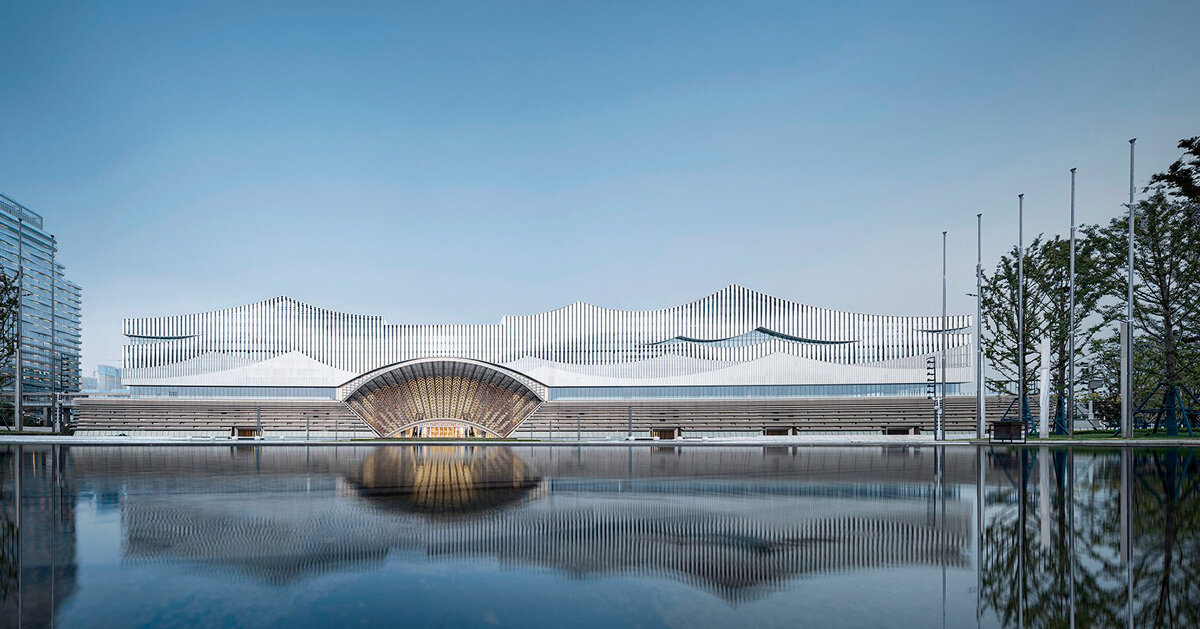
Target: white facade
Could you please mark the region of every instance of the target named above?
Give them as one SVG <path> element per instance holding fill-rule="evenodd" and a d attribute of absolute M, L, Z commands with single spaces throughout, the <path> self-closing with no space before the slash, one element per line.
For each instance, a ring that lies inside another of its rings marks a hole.
<path fill-rule="evenodd" d="M 431 357 L 465 358 L 501 365 L 549 388 L 551 399 L 594 399 L 672 397 L 812 397 L 854 395 L 921 395 L 924 391 L 927 358 L 938 355 L 943 337 L 948 357 L 946 379 L 953 391 L 973 377 L 971 316 L 948 316 L 943 335 L 941 316 L 917 317 L 861 314 L 813 307 L 731 285 L 707 297 L 675 307 L 642 311 L 609 309 L 579 302 L 546 313 L 504 317 L 496 324 L 460 325 L 388 324 L 382 317 L 341 313 L 311 306 L 286 297 L 205 313 L 124 320 L 124 326 L 123 381 L 138 396 L 223 397 L 338 397 L 337 388 L 365 373 L 400 362 Z"/>

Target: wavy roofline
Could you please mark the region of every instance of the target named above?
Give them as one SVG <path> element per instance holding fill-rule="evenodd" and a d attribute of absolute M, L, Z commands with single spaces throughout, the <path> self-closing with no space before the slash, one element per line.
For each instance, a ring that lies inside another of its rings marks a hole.
<path fill-rule="evenodd" d="M 886 314 L 827 308 L 776 296 L 735 283 L 730 283 L 718 290 L 701 297 L 677 305 L 655 308 L 616 308 L 598 305 L 585 301 L 576 301 L 558 308 L 517 315 L 503 315 L 496 323 L 420 323 L 416 322 L 394 323 L 387 321 L 383 315 L 353 313 L 314 305 L 286 295 L 280 295 L 252 302 L 221 308 L 180 314 L 125 317 L 122 321 L 159 319 L 176 316 L 194 316 L 232 314 L 241 309 L 256 306 L 266 306 L 278 302 L 288 302 L 327 315 L 376 321 L 383 325 L 402 326 L 433 326 L 437 325 L 472 326 L 503 325 L 509 320 L 544 316 L 580 308 L 609 313 L 641 313 L 662 312 L 698 306 L 706 302 L 715 300 L 725 294 L 735 293 L 740 291 L 751 297 L 776 301 L 798 307 L 840 315 L 865 316 L 898 319 L 941 317 L 937 314 L 920 315 Z M 971 314 L 952 314 L 947 317 L 969 317 Z"/>

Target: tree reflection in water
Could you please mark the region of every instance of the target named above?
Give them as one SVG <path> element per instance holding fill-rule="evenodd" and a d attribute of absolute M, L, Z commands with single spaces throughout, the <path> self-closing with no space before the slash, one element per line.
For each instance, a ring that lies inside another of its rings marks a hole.
<path fill-rule="evenodd" d="M 1192 449 L 1173 449 L 1135 452 L 1128 456 L 1132 502 L 1132 551 L 1129 566 L 1122 551 L 1123 513 L 1121 502 L 1123 458 L 1111 452 L 1073 451 L 1063 448 L 1023 448 L 991 452 L 990 485 L 986 494 L 981 600 L 985 608 L 994 611 L 1004 626 L 1041 627 L 1070 627 L 1073 603 L 1075 627 L 1128 625 L 1128 570 L 1132 568 L 1133 625 L 1151 627 L 1192 627 L 1200 625 L 1200 496 L 1196 496 L 1200 467 Z M 1072 596 L 1071 534 L 1075 555 L 1073 601 Z M 1071 486 L 1071 465 L 1076 483 Z"/>

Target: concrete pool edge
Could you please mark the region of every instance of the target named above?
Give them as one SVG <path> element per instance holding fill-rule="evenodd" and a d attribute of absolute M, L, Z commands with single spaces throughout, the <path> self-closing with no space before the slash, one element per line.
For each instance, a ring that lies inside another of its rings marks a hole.
<path fill-rule="evenodd" d="M 459 440 L 437 439 L 403 440 L 367 439 L 345 440 L 313 439 L 262 439 L 117 437 L 46 435 L 0 435 L 0 445 L 151 446 L 219 446 L 228 447 L 251 446 L 401 446 L 412 445 L 578 447 L 779 447 L 825 446 L 830 447 L 951 446 L 1070 447 L 1200 447 L 1200 439 L 1192 438 L 1171 439 L 1161 438 L 1054 440 L 1043 441 L 1031 440 L 1024 443 L 993 443 L 972 438 L 962 438 L 936 441 L 930 436 L 851 436 L 821 435 L 755 438 L 716 438 L 661 440 L 640 439 L 628 440 L 611 439 L 603 440 Z"/>

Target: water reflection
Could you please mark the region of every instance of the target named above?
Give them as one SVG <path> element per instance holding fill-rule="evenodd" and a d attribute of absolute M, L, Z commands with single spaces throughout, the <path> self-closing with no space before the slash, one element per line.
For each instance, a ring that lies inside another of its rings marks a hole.
<path fill-rule="evenodd" d="M 72 595 L 76 588 L 76 534 L 74 513 L 76 496 L 61 448 L 49 447 L 23 452 L 19 448 L 0 448 L 0 624 L 32 627 L 54 625 L 57 604 Z"/>
<path fill-rule="evenodd" d="M 1181 449 L 1077 455 L 1067 450 L 1040 448 L 1006 452 L 992 457 L 1004 482 L 987 492 L 986 544 L 982 566 L 984 603 L 999 614 L 1005 625 L 1037 626 L 1070 625 L 1072 612 L 1076 626 L 1200 626 L 1200 527 L 1200 498 L 1196 494 L 1199 468 L 1193 450 Z"/>
<path fill-rule="evenodd" d="M 541 479 L 507 447 L 412 446 L 408 447 L 378 447 L 349 478 L 360 494 L 383 507 L 438 516 L 476 513 L 522 502 L 531 496 L 541 484 Z"/>
<path fill-rule="evenodd" d="M 454 601 L 404 599 L 404 613 L 462 614 L 459 624 L 481 624 L 486 615 L 522 625 L 561 624 L 548 598 L 534 604 L 489 600 L 486 592 L 521 586 L 561 590 L 572 612 L 591 618 L 648 624 L 718 624 L 718 619 L 785 625 L 802 616 L 814 623 L 1012 626 L 1200 626 L 1199 465 L 1191 450 L 1107 451 L 1042 448 L 593 448 L 400 446 L 231 448 L 35 447 L 0 447 L 0 625 L 153 624 L 170 608 L 176 622 L 210 624 L 234 617 L 241 623 L 335 624 L 327 610 L 343 608 L 384 621 L 402 601 L 365 594 L 363 582 L 393 589 L 428 583 Z M 292 600 L 292 607 L 266 610 L 263 596 Z"/>

